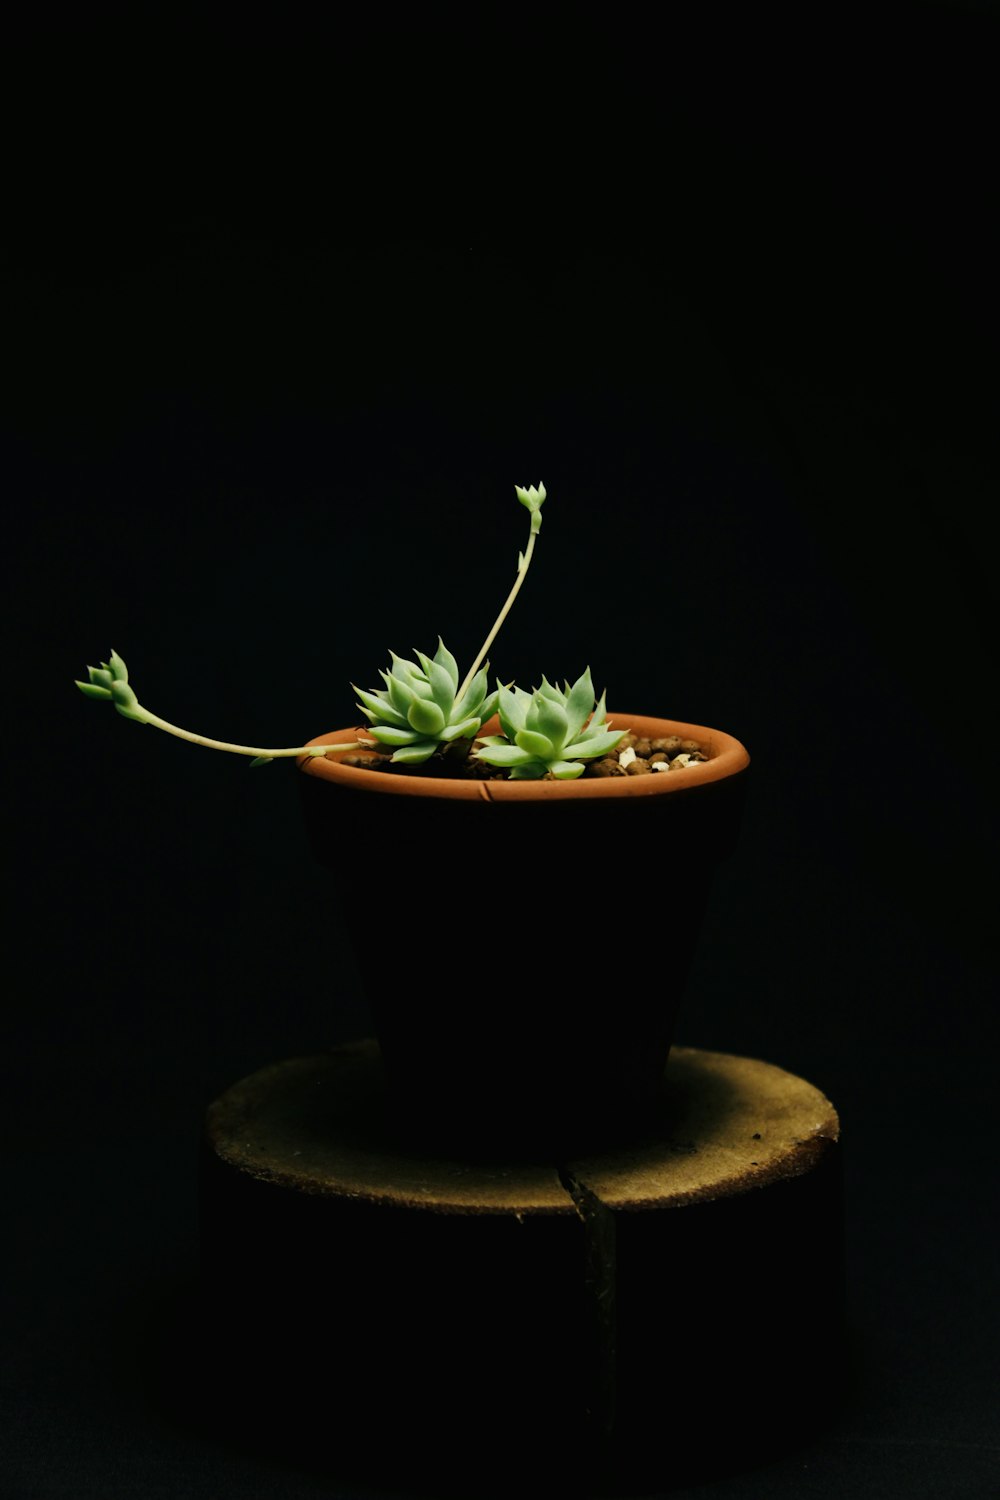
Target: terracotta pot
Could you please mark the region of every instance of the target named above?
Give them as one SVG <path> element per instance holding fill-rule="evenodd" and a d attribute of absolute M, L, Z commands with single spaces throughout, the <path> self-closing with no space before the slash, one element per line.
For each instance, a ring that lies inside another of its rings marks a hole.
<path fill-rule="evenodd" d="M 357 961 L 382 1052 L 391 1125 L 403 1142 L 464 1158 L 555 1159 L 624 1142 L 646 1129 L 662 1104 L 663 1078 L 674 1026 L 717 864 L 731 852 L 737 835 L 750 756 L 738 739 L 705 726 L 616 712 L 610 722 L 647 737 L 678 735 L 704 744 L 708 760 L 671 773 L 558 781 L 450 779 L 370 771 L 326 759 L 302 757 L 297 780 L 312 851 L 329 872 Z M 335 743 L 357 736 L 353 727 L 319 736 L 309 744 Z"/>

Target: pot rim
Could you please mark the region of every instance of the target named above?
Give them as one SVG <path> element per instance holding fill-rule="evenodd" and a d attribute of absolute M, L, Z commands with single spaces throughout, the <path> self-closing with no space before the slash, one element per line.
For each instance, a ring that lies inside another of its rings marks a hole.
<path fill-rule="evenodd" d="M 645 738 L 673 735 L 698 740 L 708 746 L 709 759 L 690 765 L 679 773 L 558 780 L 523 780 L 427 777 L 418 774 L 378 772 L 345 765 L 333 759 L 303 755 L 295 762 L 305 774 L 357 791 L 386 795 L 497 803 L 567 800 L 602 800 L 673 795 L 733 778 L 747 769 L 751 757 L 742 743 L 731 734 L 706 726 L 637 714 L 616 713 L 606 715 L 611 726 L 630 729 Z M 368 731 L 369 726 L 353 726 L 318 735 L 306 743 L 310 746 L 341 743 Z M 495 732 L 498 722 L 495 716 L 482 727 L 485 733 Z"/>

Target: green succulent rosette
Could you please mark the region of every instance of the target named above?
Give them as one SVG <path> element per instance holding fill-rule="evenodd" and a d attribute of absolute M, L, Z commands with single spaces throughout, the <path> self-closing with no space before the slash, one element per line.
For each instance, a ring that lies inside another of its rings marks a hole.
<path fill-rule="evenodd" d="M 370 733 L 378 742 L 393 748 L 392 761 L 417 765 L 429 759 L 440 746 L 475 736 L 483 721 L 497 711 L 498 692 L 488 693 L 488 662 L 477 672 L 458 702 L 459 670 L 454 657 L 440 639 L 433 659 L 418 651 L 415 662 L 391 654 L 392 669 L 380 672 L 385 688 L 366 693 L 352 684 L 359 700 L 358 706 L 370 723 Z"/>
<path fill-rule="evenodd" d="M 626 731 L 610 729 L 605 718 L 605 694 L 596 705 L 589 666 L 571 687 L 566 682 L 561 690 L 543 678 L 541 686 L 530 693 L 518 688 L 499 687 L 498 708 L 503 735 L 484 736 L 481 747 L 474 752 L 485 763 L 508 770 L 510 779 L 536 779 L 550 774 L 557 779 L 574 779 L 583 773 L 586 761 L 605 755 L 616 746 Z"/>

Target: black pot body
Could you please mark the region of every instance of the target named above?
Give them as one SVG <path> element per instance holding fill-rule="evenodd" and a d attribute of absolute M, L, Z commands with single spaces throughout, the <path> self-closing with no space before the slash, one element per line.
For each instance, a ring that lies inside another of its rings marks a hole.
<path fill-rule="evenodd" d="M 677 1014 L 698 940 L 715 870 L 736 842 L 746 773 L 717 782 L 657 797 L 536 802 L 465 801 L 368 793 L 305 775 L 297 777 L 313 854 L 328 870 L 363 980 L 383 1058 L 391 1123 L 400 1143 L 461 1158 L 553 1160 L 625 1143 L 650 1128 L 662 1103 L 663 1078 Z"/>

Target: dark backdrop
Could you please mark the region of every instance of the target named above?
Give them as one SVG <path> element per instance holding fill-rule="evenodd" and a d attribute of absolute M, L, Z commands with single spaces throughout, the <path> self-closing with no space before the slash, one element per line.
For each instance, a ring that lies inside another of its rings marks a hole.
<path fill-rule="evenodd" d="M 611 706 L 717 725 L 745 741 L 754 765 L 741 846 L 722 875 L 681 1020 L 683 1042 L 760 1056 L 810 1077 L 841 1110 L 847 1171 L 848 1265 L 859 1379 L 823 1441 L 712 1492 L 725 1495 L 977 1497 L 995 1493 L 995 983 L 992 777 L 996 343 L 991 224 L 997 23 L 987 5 L 664 10 L 426 6 L 347 20 L 339 8 L 41 8 L 9 33 L 5 256 L 9 889 L 3 1098 L 9 1305 L 4 1495 L 18 1497 L 355 1494 L 220 1442 L 160 1399 L 158 1332 L 196 1266 L 195 1159 L 204 1105 L 253 1068 L 367 1032 L 352 960 L 303 843 L 290 764 L 259 771 L 140 728 L 77 695 L 71 680 L 115 647 L 127 660 L 142 701 L 168 719 L 221 738 L 290 745 L 355 718 L 350 682 L 373 687 L 390 651 L 432 650 L 439 632 L 463 662 L 475 652 L 510 584 L 526 528 L 511 487 L 544 480 L 550 494 L 535 564 L 492 658 L 505 677 L 574 676 L 588 663 Z M 484 973 L 544 938 L 548 883 L 580 879 L 580 915 L 609 883 L 651 918 L 679 873 L 659 848 L 644 870 L 563 871 L 521 849 L 502 857 L 533 894 L 528 905 L 486 890 Z M 343 853 L 389 886 L 410 873 L 403 850 L 364 848 Z"/>

